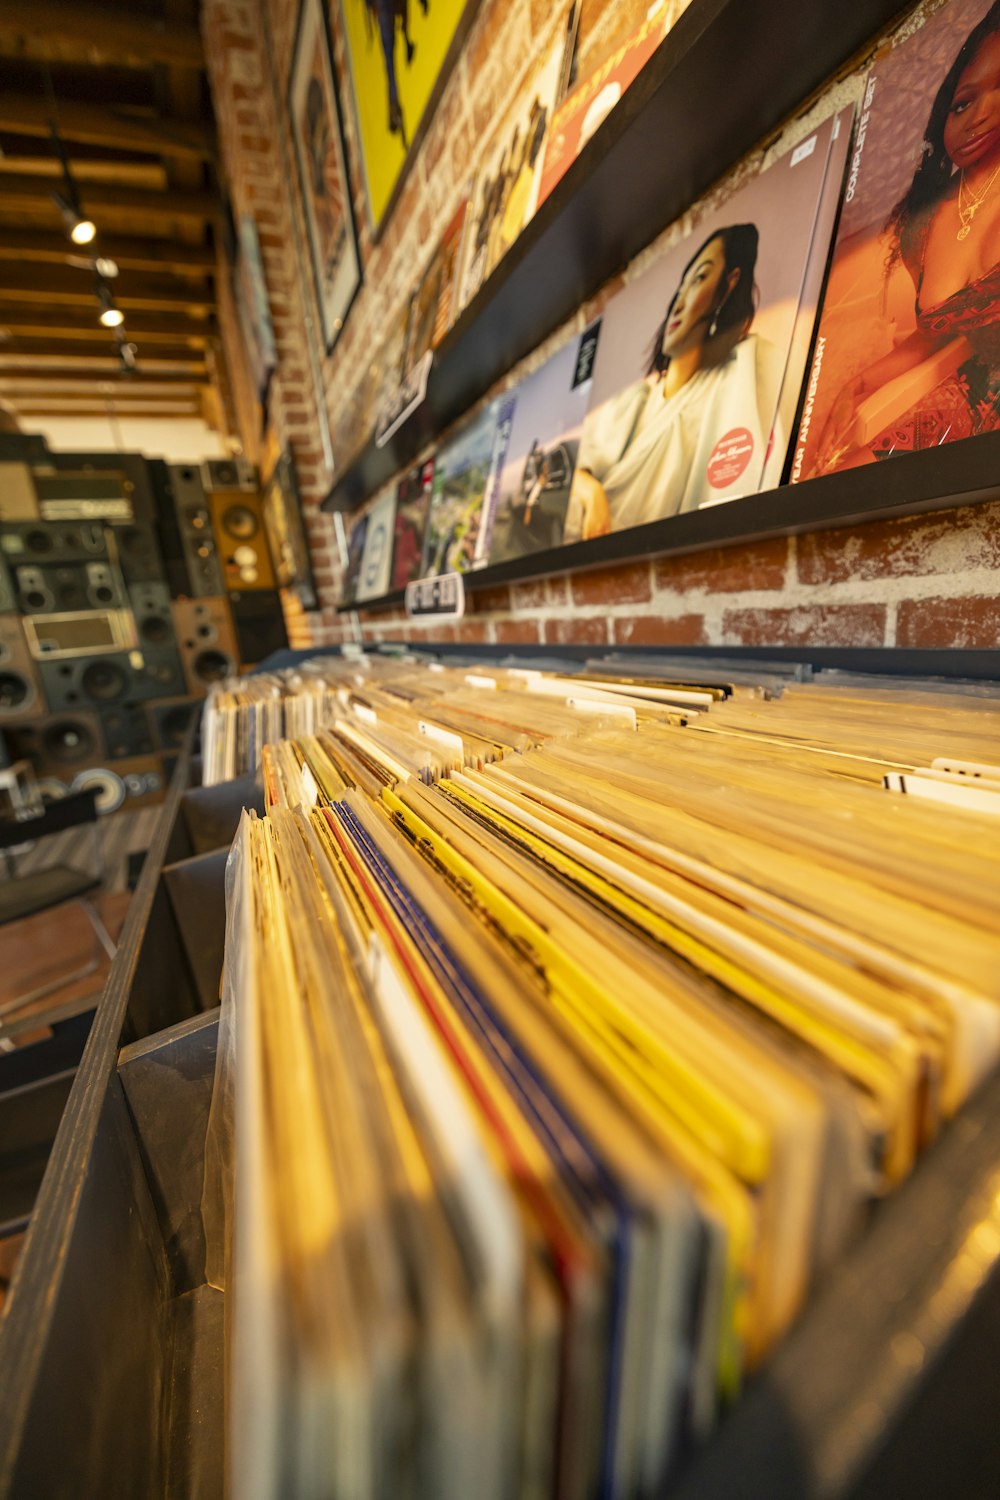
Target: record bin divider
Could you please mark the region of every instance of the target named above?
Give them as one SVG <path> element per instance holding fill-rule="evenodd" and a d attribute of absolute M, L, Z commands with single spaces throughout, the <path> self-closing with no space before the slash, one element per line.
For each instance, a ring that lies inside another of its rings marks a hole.
<path fill-rule="evenodd" d="M 204 1285 L 204 1243 L 200 1214 L 204 1142 L 213 1077 L 217 1012 L 195 1015 L 120 1050 L 130 1011 L 152 1012 L 134 993 L 151 975 L 142 959 L 158 893 L 175 915 L 197 889 L 217 891 L 224 849 L 163 869 L 186 791 L 186 752 L 163 809 L 43 1184 L 7 1317 L 0 1330 L 0 1500 L 126 1497 L 130 1500 L 218 1500 L 222 1493 L 223 1295 Z M 672 1500 L 878 1500 L 896 1492 L 921 1500 L 947 1493 L 995 1493 L 988 1485 L 969 1489 L 1000 1462 L 1000 1429 L 995 1419 L 995 1349 L 989 1340 L 1000 1331 L 1000 1084 L 994 1077 L 946 1131 L 907 1184 L 874 1212 L 870 1231 L 843 1259 L 706 1450 L 692 1458 L 671 1491 Z M 233 798 L 222 790 L 214 807 L 191 801 L 218 829 Z M 971 676 L 965 653 L 955 654 L 951 671 Z M 157 962 L 169 961 L 161 929 Z"/>
<path fill-rule="evenodd" d="M 0 1332 L 0 1487 L 1 1500 L 92 1496 L 161 1497 L 168 1480 L 173 1492 L 190 1496 L 219 1492 L 182 1486 L 184 1443 L 177 1476 L 164 1457 L 165 1403 L 173 1386 L 190 1396 L 201 1371 L 186 1364 L 180 1334 L 173 1359 L 175 1323 L 189 1337 L 213 1322 L 212 1299 L 191 1280 L 174 1281 L 175 1231 L 161 1231 L 157 1218 L 161 1174 L 153 1173 L 117 1067 L 120 1048 L 177 1023 L 197 1032 L 206 1003 L 217 1004 L 218 973 L 207 979 L 213 953 L 221 954 L 224 931 L 223 865 L 244 801 L 261 802 L 253 782 L 190 791 L 190 742 L 179 756 L 77 1072 L 46 1083 L 47 1096 L 29 1100 L 31 1117 L 49 1122 L 35 1172 L 48 1160 Z M 177 1137 L 191 1135 L 191 1111 L 173 1112 Z M 190 926 L 198 892 L 203 906 L 197 930 Z M 37 1183 L 31 1182 L 23 1193 L 27 1212 Z M 214 935 L 207 930 L 210 912 L 222 925 Z"/>

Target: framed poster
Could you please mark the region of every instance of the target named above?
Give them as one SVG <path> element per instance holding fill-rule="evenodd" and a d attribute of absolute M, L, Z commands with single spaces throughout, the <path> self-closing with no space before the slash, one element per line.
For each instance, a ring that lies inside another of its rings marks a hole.
<path fill-rule="evenodd" d="M 335 85 L 330 40 L 322 0 L 301 0 L 287 91 L 287 109 L 325 348 L 329 352 L 340 333 L 361 282 L 361 268 L 343 138 L 339 101 Z"/>
<path fill-rule="evenodd" d="M 247 214 L 240 219 L 237 261 L 234 276 L 234 291 L 239 318 L 252 368 L 256 391 L 262 406 L 266 403 L 271 377 L 277 364 L 277 353 L 257 225 L 252 216 Z"/>
<path fill-rule="evenodd" d="M 319 606 L 302 519 L 301 504 L 291 452 L 286 449 L 281 455 L 263 489 L 263 511 L 265 526 L 279 585 L 296 593 L 305 609 L 314 609 Z"/>
<path fill-rule="evenodd" d="M 408 168 L 420 144 L 478 6 L 478 0 L 418 0 L 414 3 L 401 3 L 397 0 L 340 0 L 367 197 L 373 232 L 377 235 L 392 208 Z"/>

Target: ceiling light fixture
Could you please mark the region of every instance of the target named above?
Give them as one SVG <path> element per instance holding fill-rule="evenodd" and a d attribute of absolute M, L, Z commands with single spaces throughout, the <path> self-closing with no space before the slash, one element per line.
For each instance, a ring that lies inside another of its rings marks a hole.
<path fill-rule="evenodd" d="M 51 196 L 62 216 L 66 231 L 73 243 L 79 246 L 90 245 L 97 236 L 97 226 L 83 211 L 65 147 L 58 130 L 58 110 L 50 71 L 47 61 L 42 60 L 42 68 L 50 118 L 50 131 L 53 148 L 62 168 L 63 176 L 63 192 L 54 191 Z"/>
<path fill-rule="evenodd" d="M 118 354 L 124 373 L 128 375 L 137 372 L 137 358 L 138 350 L 136 344 L 129 340 L 124 327 L 120 326 L 115 329 L 115 337 L 118 348 Z"/>
<path fill-rule="evenodd" d="M 117 328 L 124 323 L 124 314 L 116 305 L 111 289 L 99 275 L 97 281 L 97 299 L 101 309 L 99 319 L 102 325 L 108 328 Z"/>

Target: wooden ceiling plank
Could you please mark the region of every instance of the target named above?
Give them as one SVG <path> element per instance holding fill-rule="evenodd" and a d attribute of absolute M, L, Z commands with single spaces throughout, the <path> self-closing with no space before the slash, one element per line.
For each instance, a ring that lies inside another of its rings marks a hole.
<path fill-rule="evenodd" d="M 213 194 L 205 191 L 181 191 L 171 188 L 160 190 L 108 183 L 87 183 L 84 199 L 85 210 L 94 217 L 100 230 L 100 214 L 104 211 L 134 215 L 139 222 L 146 218 L 174 221 L 191 220 L 200 223 L 212 222 L 219 212 L 219 203 Z M 58 210 L 52 202 L 53 180 L 43 175 L 3 171 L 3 160 L 0 156 L 0 199 L 6 212 L 34 211 L 41 207 L 51 208 L 52 219 L 58 221 Z"/>
<path fill-rule="evenodd" d="M 210 245 L 190 245 L 175 241 L 137 238 L 113 233 L 100 236 L 96 244 L 99 253 L 113 259 L 121 270 L 141 270 L 154 273 L 195 274 L 216 271 L 216 251 Z M 65 234 L 59 231 L 16 229 L 0 225 L 0 262 L 12 260 L 24 265 L 38 264 L 65 265 L 81 260 L 81 250 L 70 242 Z"/>
<path fill-rule="evenodd" d="M 5 366 L 0 362 L 0 397 L 18 391 L 29 394 L 35 392 L 53 393 L 63 388 L 76 389 L 90 385 L 110 383 L 127 388 L 152 386 L 170 389 L 175 387 L 197 389 L 209 383 L 206 370 L 199 374 L 182 371 L 145 371 L 141 368 L 127 376 L 121 370 L 80 368 L 56 366 L 44 372 Z"/>
<path fill-rule="evenodd" d="M 71 268 L 13 266 L 9 263 L 0 263 L 0 304 L 43 302 L 90 307 L 95 306 L 95 284 L 92 274 Z M 207 287 L 163 278 L 147 278 L 136 272 L 116 278 L 113 285 L 115 299 L 123 310 L 175 311 L 188 308 L 209 311 L 215 307 L 215 293 Z M 0 323 L 5 318 L 0 309 Z"/>
<path fill-rule="evenodd" d="M 58 104 L 58 130 L 63 141 L 150 153 L 159 156 L 168 151 L 170 155 L 209 161 L 214 155 L 214 138 L 210 126 L 195 120 L 135 114 L 125 109 L 64 101 Z M 49 139 L 51 130 L 50 110 L 44 96 L 2 91 L 0 95 L 0 130 L 21 135 Z"/>
<path fill-rule="evenodd" d="M 92 308 L 72 308 L 0 307 L 0 329 L 13 336 L 56 337 L 84 340 L 107 340 L 108 332 L 97 322 L 96 305 Z M 176 314 L 158 316 L 150 312 L 138 312 L 126 322 L 132 339 L 153 339 L 168 343 L 203 345 L 206 340 L 218 336 L 218 326 L 213 319 L 190 320 L 181 318 Z"/>
<path fill-rule="evenodd" d="M 33 361 L 33 367 L 40 373 L 44 371 L 46 359 L 63 361 L 78 359 L 85 362 L 98 356 L 96 349 L 92 351 L 77 341 L 55 338 L 34 339 L 26 336 L 0 341 L 0 361 L 22 356 Z M 205 369 L 201 351 L 189 349 L 181 345 L 171 345 L 145 340 L 139 348 L 139 361 Z M 117 363 L 117 356 L 113 341 L 109 336 L 107 344 L 107 357 Z"/>
<path fill-rule="evenodd" d="M 147 69 L 153 62 L 193 68 L 204 67 L 204 49 L 197 25 L 142 14 L 130 9 L 117 9 L 76 0 L 4 0 L 0 12 L 0 54 L 11 56 L 44 56 L 47 36 L 58 40 L 58 55 L 65 57 L 71 51 L 75 60 L 98 67 L 109 62 Z"/>

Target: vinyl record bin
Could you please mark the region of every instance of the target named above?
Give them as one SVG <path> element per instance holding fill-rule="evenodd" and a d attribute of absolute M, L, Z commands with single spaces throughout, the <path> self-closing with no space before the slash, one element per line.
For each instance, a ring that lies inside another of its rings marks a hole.
<path fill-rule="evenodd" d="M 253 779 L 209 789 L 192 786 L 192 761 L 183 755 L 169 791 L 87 1045 L 61 1118 L 0 1339 L 0 1500 L 220 1500 L 224 1492 L 224 1296 L 205 1284 L 201 1199 L 204 1151 L 218 1028 L 217 995 L 223 941 L 225 856 L 243 806 L 261 805 Z M 873 1211 L 867 1231 L 817 1291 L 802 1317 L 720 1425 L 708 1447 L 690 1457 L 670 1486 L 671 1500 L 937 1500 L 993 1500 L 1000 1491 L 1000 1375 L 1000 1075 L 987 1083 L 929 1151 L 909 1182 Z M 886 670 L 884 652 L 870 658 L 871 670 Z"/>

